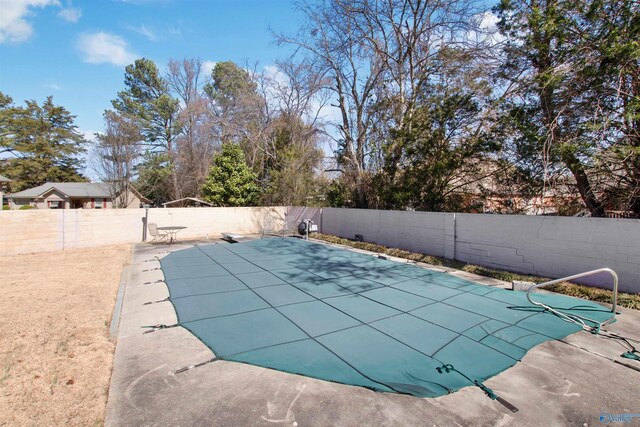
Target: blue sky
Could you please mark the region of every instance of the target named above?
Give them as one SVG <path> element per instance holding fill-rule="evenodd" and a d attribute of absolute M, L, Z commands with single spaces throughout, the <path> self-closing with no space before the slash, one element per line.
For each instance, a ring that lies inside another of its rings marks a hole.
<path fill-rule="evenodd" d="M 287 57 L 288 49 L 274 45 L 269 28 L 288 33 L 295 32 L 301 22 L 301 16 L 295 13 L 290 0 L 94 0 L 90 1 L 50 0 L 0 0 L 0 90 L 13 98 L 16 104 L 23 105 L 24 99 L 35 99 L 40 103 L 49 95 L 53 95 L 55 103 L 63 106 L 77 117 L 76 122 L 81 132 L 88 134 L 102 130 L 102 113 L 123 87 L 124 67 L 138 57 L 148 57 L 164 68 L 169 59 L 196 58 L 212 62 L 230 60 L 240 63 L 258 61 L 261 67 L 272 65 L 277 58 Z"/>
<path fill-rule="evenodd" d="M 17 105 L 23 105 L 26 98 L 42 103 L 48 95 L 52 95 L 56 104 L 64 106 L 75 116 L 79 131 L 89 139 L 103 130 L 103 112 L 111 107 L 111 102 L 124 87 L 124 67 L 140 57 L 150 58 L 163 70 L 170 59 L 197 58 L 210 65 L 216 62 L 230 60 L 243 65 L 246 60 L 270 71 L 276 59 L 288 57 L 292 49 L 275 45 L 270 29 L 287 34 L 296 33 L 304 18 L 295 11 L 292 0 L 0 0 L 0 91 L 12 97 Z M 94 174 L 89 163 L 85 172 L 92 179 Z M 325 116 L 338 113 L 327 106 Z M 325 150 L 329 154 L 333 149 L 326 145 Z"/>

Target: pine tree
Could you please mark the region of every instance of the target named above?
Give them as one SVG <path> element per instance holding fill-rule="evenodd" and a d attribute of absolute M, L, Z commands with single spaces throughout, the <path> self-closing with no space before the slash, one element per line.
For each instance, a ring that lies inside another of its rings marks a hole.
<path fill-rule="evenodd" d="M 66 182 L 85 181 L 80 171 L 85 165 L 79 155 L 85 152 L 86 140 L 78 131 L 74 122 L 75 116 L 71 115 L 64 107 L 55 105 L 50 95 L 40 107 L 36 101 L 26 101 L 26 107 L 15 107 L 10 97 L 0 93 L 0 146 L 2 152 L 9 153 L 9 157 L 0 160 L 0 173 L 12 179 L 12 190 L 18 191 L 40 185 L 48 181 Z"/>
<path fill-rule="evenodd" d="M 202 189 L 203 198 L 207 201 L 217 206 L 250 206 L 255 204 L 258 194 L 258 188 L 256 184 L 257 177 L 253 171 L 247 166 L 244 154 L 242 150 L 237 144 L 231 143 L 222 144 L 221 152 L 214 159 L 207 179 Z"/>

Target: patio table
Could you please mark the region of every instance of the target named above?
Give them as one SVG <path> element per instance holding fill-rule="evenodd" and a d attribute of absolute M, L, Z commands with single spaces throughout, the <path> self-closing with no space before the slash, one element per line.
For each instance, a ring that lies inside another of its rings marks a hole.
<path fill-rule="evenodd" d="M 188 228 L 185 226 L 166 226 L 162 227 L 157 227 L 158 230 L 166 231 L 170 238 L 169 243 L 170 244 L 177 240 L 176 235 L 179 231 Z"/>

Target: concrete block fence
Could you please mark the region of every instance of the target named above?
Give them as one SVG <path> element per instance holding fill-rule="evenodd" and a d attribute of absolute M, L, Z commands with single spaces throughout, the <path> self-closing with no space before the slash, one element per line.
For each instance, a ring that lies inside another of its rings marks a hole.
<path fill-rule="evenodd" d="M 0 256 L 117 244 L 138 242 L 142 241 L 144 209 L 109 209 L 99 210 L 80 209 L 76 210 L 46 210 L 0 211 Z M 221 232 L 230 231 L 242 234 L 262 234 L 265 222 L 269 222 L 273 228 L 282 228 L 287 215 L 287 207 L 265 207 L 243 208 L 186 208 L 148 209 L 148 222 L 163 226 L 179 225 L 188 227 L 178 233 L 178 239 L 205 238 L 218 239 Z"/>
<path fill-rule="evenodd" d="M 322 214 L 322 232 L 346 238 L 354 238 L 355 234 L 362 234 L 365 241 L 489 267 L 553 278 L 558 278 L 604 267 L 608 267 L 616 271 L 620 279 L 619 286 L 621 291 L 640 293 L 640 220 L 630 219 L 587 218 L 510 215 L 461 214 L 324 208 Z M 596 284 L 603 287 L 612 286 L 610 276 L 606 275 L 583 279 L 585 284 Z"/>
<path fill-rule="evenodd" d="M 301 219 L 311 218 L 323 233 L 349 238 L 361 233 L 365 241 L 485 266 L 553 278 L 562 277 L 604 267 L 612 268 L 620 276 L 620 291 L 640 293 L 640 220 L 617 219 L 440 213 L 276 206 L 272 207 L 149 209 L 149 221 L 162 226 L 179 225 L 188 227 L 177 234 L 180 239 L 201 238 L 218 239 L 225 230 L 241 234 L 261 234 L 265 230 L 272 234 L 284 229 L 293 231 Z M 0 256 L 138 242 L 142 241 L 144 209 L 122 209 L 88 210 L 50 210 L 0 211 Z M 608 276 L 586 279 L 585 283 L 611 286 Z"/>

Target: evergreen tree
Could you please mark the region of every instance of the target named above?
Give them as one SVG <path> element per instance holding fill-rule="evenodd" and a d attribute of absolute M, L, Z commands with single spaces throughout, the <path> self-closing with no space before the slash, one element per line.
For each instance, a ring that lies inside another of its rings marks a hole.
<path fill-rule="evenodd" d="M 0 161 L 0 173 L 12 179 L 12 190 L 17 191 L 43 184 L 48 181 L 61 182 L 85 181 L 80 170 L 84 167 L 82 160 L 78 156 L 86 151 L 84 147 L 86 140 L 78 131 L 74 122 L 75 116 L 71 115 L 64 107 L 55 105 L 50 95 L 41 106 L 35 101 L 27 101 L 25 107 L 15 107 L 10 97 L 0 93 L 0 150 L 10 155 Z"/>
<path fill-rule="evenodd" d="M 167 192 L 170 187 L 171 171 L 171 163 L 166 153 L 159 153 L 148 151 L 142 155 L 142 161 L 136 168 L 138 177 L 134 187 L 146 197 L 153 201 L 157 207 L 166 201 L 171 200 Z"/>
<path fill-rule="evenodd" d="M 175 170 L 175 166 L 177 155 L 176 138 L 180 131 L 178 121 L 179 101 L 171 96 L 169 84 L 161 75 L 156 65 L 152 60 L 141 58 L 125 68 L 125 81 L 126 89 L 118 93 L 118 97 L 111 102 L 115 110 L 123 116 L 134 119 L 144 139 L 145 144 L 149 150 L 164 157 L 170 166 L 170 175 L 168 180 L 164 181 L 167 187 L 161 200 L 183 197 Z"/>
<path fill-rule="evenodd" d="M 597 173 L 604 176 L 604 201 L 609 209 L 630 210 L 640 219 L 640 4 L 635 0 L 592 0 L 583 4 L 585 28 L 589 30 L 582 43 L 584 55 L 590 58 L 579 75 L 585 83 L 582 92 L 586 111 L 594 111 L 593 106 L 599 106 L 588 125 L 585 137 L 593 141 L 599 141 L 594 163 Z"/>
<path fill-rule="evenodd" d="M 244 154 L 242 150 L 237 144 L 230 143 L 226 143 L 221 145 L 221 152 L 215 157 L 207 179 L 202 189 L 203 199 L 217 206 L 250 206 L 255 204 L 258 196 L 258 188 L 256 184 L 256 176 L 246 163 Z"/>
<path fill-rule="evenodd" d="M 375 176 L 374 185 L 382 206 L 386 208 L 434 211 L 454 211 L 463 208 L 460 193 L 465 187 L 476 187 L 486 173 L 481 165 L 488 160 L 489 154 L 499 150 L 499 145 L 495 139 L 490 137 L 491 125 L 486 113 L 486 104 L 491 92 L 485 71 L 476 67 L 475 57 L 471 53 L 452 48 L 442 49 L 438 57 L 431 60 L 441 65 L 439 74 L 423 85 L 420 93 L 416 94 L 416 100 L 411 117 L 405 118 L 402 127 L 389 130 L 389 140 L 384 146 L 384 168 Z"/>
<path fill-rule="evenodd" d="M 263 185 L 263 191 L 261 202 L 266 205 L 305 205 L 318 196 L 322 190 L 316 171 L 322 160 L 323 152 L 317 146 L 317 136 L 313 127 L 305 124 L 301 118 L 282 115 L 273 120 L 271 155 L 263 163 L 263 167 L 258 176 Z"/>
<path fill-rule="evenodd" d="M 562 177 L 567 170 L 572 175 L 583 202 L 593 216 L 604 216 L 610 198 L 606 187 L 627 185 L 630 189 L 625 196 L 631 209 L 640 211 L 639 193 L 635 188 L 640 183 L 639 158 L 635 149 L 638 145 L 638 74 L 640 23 L 638 2 L 630 0 L 587 0 L 576 2 L 561 0 L 502 0 L 496 9 L 501 19 L 498 27 L 506 38 L 503 77 L 513 90 L 504 110 L 513 130 L 513 143 L 523 163 L 543 171 L 546 183 L 555 174 Z"/>

